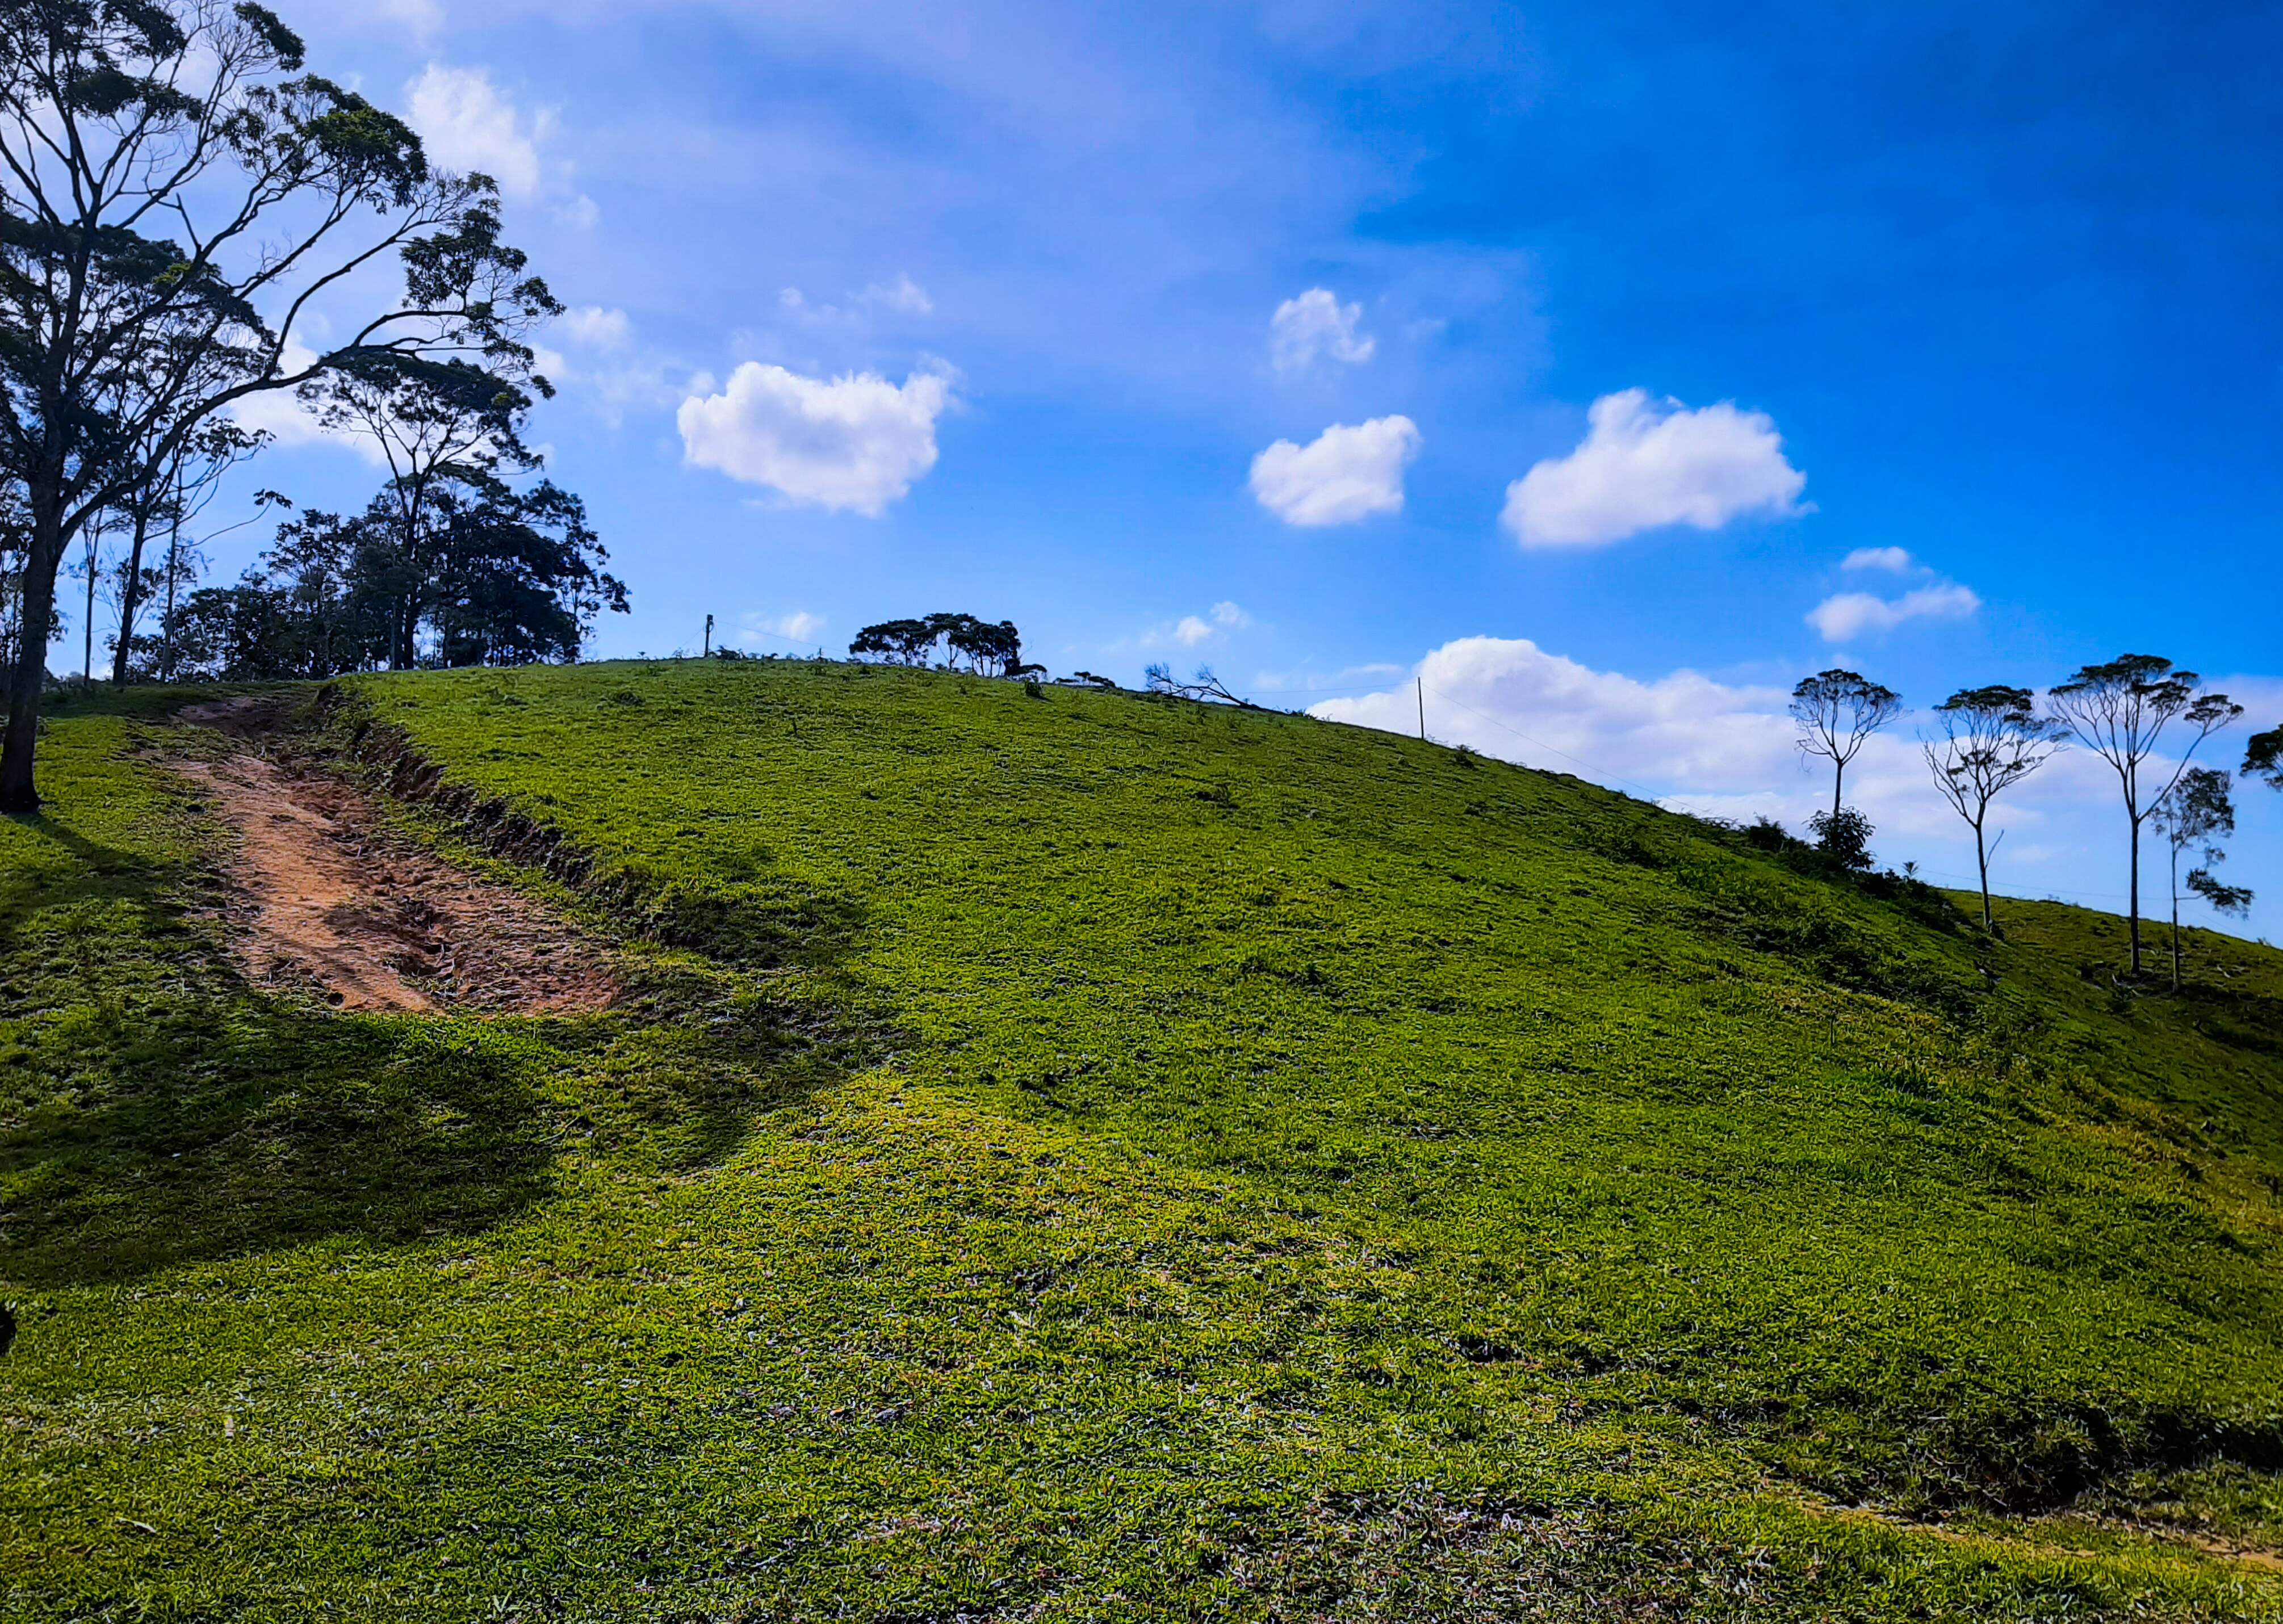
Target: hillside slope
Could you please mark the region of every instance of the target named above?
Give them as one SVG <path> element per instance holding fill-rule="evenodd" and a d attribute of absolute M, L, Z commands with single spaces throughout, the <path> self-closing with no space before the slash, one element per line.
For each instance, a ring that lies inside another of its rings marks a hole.
<path fill-rule="evenodd" d="M 402 827 L 618 936 L 627 999 L 599 1015 L 349 1014 L 241 978 L 206 914 L 230 843 L 160 755 L 204 746 L 152 709 L 57 722 L 49 817 L 0 826 L 0 1189 L 20 1333 L 0 1373 L 9 1418 L 0 1533 L 12 1611 L 28 1616 L 230 1616 L 613 1617 L 1640 1616 L 2277 1616 L 2283 1582 L 2283 954 L 2199 933 L 2185 998 L 2117 991 L 2118 921 L 2053 905 L 2006 905 L 1994 943 L 1935 893 L 1839 886 L 1705 827 L 1574 781 L 1305 719 L 822 663 L 612 665 L 364 680 L 327 695 L 291 750 L 392 789 Z"/>

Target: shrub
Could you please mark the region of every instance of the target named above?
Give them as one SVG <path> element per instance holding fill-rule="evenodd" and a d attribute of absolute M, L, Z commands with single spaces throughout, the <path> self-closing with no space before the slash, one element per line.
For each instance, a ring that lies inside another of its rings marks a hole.
<path fill-rule="evenodd" d="M 1868 843 L 1875 828 L 1857 809 L 1843 807 L 1833 812 L 1818 812 L 1809 820 L 1819 851 L 1837 866 L 1852 873 L 1870 870 L 1874 859 Z"/>

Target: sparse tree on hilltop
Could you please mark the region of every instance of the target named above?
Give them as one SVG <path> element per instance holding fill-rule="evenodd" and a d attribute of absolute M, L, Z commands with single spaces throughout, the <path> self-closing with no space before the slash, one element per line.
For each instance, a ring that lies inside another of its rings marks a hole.
<path fill-rule="evenodd" d="M 2137 978 L 2142 970 L 2139 857 L 2142 824 L 2174 789 L 2202 742 L 2241 715 L 2242 708 L 2221 694 L 2207 691 L 2196 672 L 2177 670 L 2170 660 L 2160 657 L 2127 654 L 2109 662 L 2087 665 L 2049 694 L 2052 713 L 2082 743 L 2108 763 L 2117 774 L 2129 821 L 2131 973 Z M 2169 773 L 2158 763 L 2145 783 L 2141 773 L 2168 731 L 2183 742 Z"/>
<path fill-rule="evenodd" d="M 2030 689 L 1995 685 L 1956 692 L 1934 712 L 1940 739 L 1921 739 L 1922 752 L 1939 790 L 1975 833 L 1983 917 L 1985 929 L 1993 927 L 1988 862 L 1995 845 L 1985 839 L 1986 815 L 1996 796 L 2036 772 L 2062 743 L 2061 725 L 2038 715 Z"/>
<path fill-rule="evenodd" d="M 923 618 L 886 621 L 861 628 L 849 647 L 853 657 L 883 659 L 890 663 L 918 666 L 928 664 L 939 646 L 946 649 L 946 664 L 955 669 L 962 657 L 978 675 L 1013 676 L 1034 673 L 1044 668 L 1022 662 L 1019 633 L 1011 621 L 987 623 L 970 614 L 940 612 Z"/>
<path fill-rule="evenodd" d="M 1835 817 L 1842 809 L 1844 770 L 1874 734 L 1886 727 L 1903 709 L 1898 694 L 1853 672 L 1833 668 L 1801 680 L 1795 688 L 1788 708 L 1800 730 L 1796 746 L 1804 755 L 1830 759 L 1835 765 L 1835 788 L 1832 814 Z"/>
<path fill-rule="evenodd" d="M 2182 880 L 2180 866 L 2182 853 L 2192 846 L 2201 846 L 2201 860 L 2187 876 L 2188 889 L 2209 900 L 2222 913 L 2241 911 L 2251 900 L 2250 891 L 2217 882 L 2209 867 L 2225 858 L 2217 841 L 2233 833 L 2235 824 L 2229 775 L 2222 769 L 2195 768 L 2182 773 L 2150 815 L 2170 848 L 2172 991 L 2181 991 L 2183 952 L 2178 912 Z"/>

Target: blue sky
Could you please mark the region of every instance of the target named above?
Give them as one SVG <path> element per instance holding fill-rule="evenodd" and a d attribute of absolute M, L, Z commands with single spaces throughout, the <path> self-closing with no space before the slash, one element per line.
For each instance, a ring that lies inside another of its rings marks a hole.
<path fill-rule="evenodd" d="M 1856 664 L 1924 703 L 1970 682 L 2047 683 L 2125 649 L 2169 654 L 2243 691 L 2261 727 L 2282 721 L 2283 307 L 2282 8 L 2246 6 L 996 5 L 389 0 L 342 9 L 286 3 L 318 66 L 414 117 L 442 157 L 500 175 L 514 235 L 580 317 L 545 337 L 563 392 L 536 423 L 558 478 L 587 496 L 636 606 L 602 628 L 602 654 L 695 648 L 706 613 L 755 649 L 839 648 L 867 620 L 945 608 L 1017 619 L 1035 657 L 1131 680 L 1160 657 L 1286 704 L 1342 700 L 1352 719 L 1393 721 L 1391 691 L 1430 664 L 1432 732 L 1719 811 L 1803 817 L 1816 796 L 1770 729 L 1771 695 L 1827 663 Z M 2010 884 L 2101 899 L 2123 890 L 2100 774 L 2080 759 L 2022 802 Z M 1884 856 L 1959 872 L 1957 835 L 1899 737 L 1863 777 Z M 358 502 L 376 481 L 353 451 L 316 442 L 271 452 L 258 480 L 318 502 Z M 2283 890 L 2273 796 L 2249 791 L 2232 876 Z"/>

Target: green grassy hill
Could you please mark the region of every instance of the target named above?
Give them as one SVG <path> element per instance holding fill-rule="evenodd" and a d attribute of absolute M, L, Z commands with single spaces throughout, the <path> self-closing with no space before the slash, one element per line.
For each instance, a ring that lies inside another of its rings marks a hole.
<path fill-rule="evenodd" d="M 1995 942 L 1935 892 L 1836 884 L 1729 835 L 1578 782 L 1307 719 L 833 664 L 689 662 L 368 679 L 327 693 L 299 747 L 395 789 L 405 828 L 579 912 L 622 940 L 628 1001 L 575 1020 L 339 1014 L 242 983 L 208 914 L 226 843 L 152 753 L 186 746 L 148 697 L 58 718 L 47 741 L 48 815 L 0 825 L 0 1278 L 20 1328 L 0 1367 L 0 1611 L 25 1619 L 2277 1618 L 2283 1602 L 2283 953 L 2198 932 L 2186 996 L 2119 991 L 2122 921 L 2058 905 L 2004 904 Z"/>

